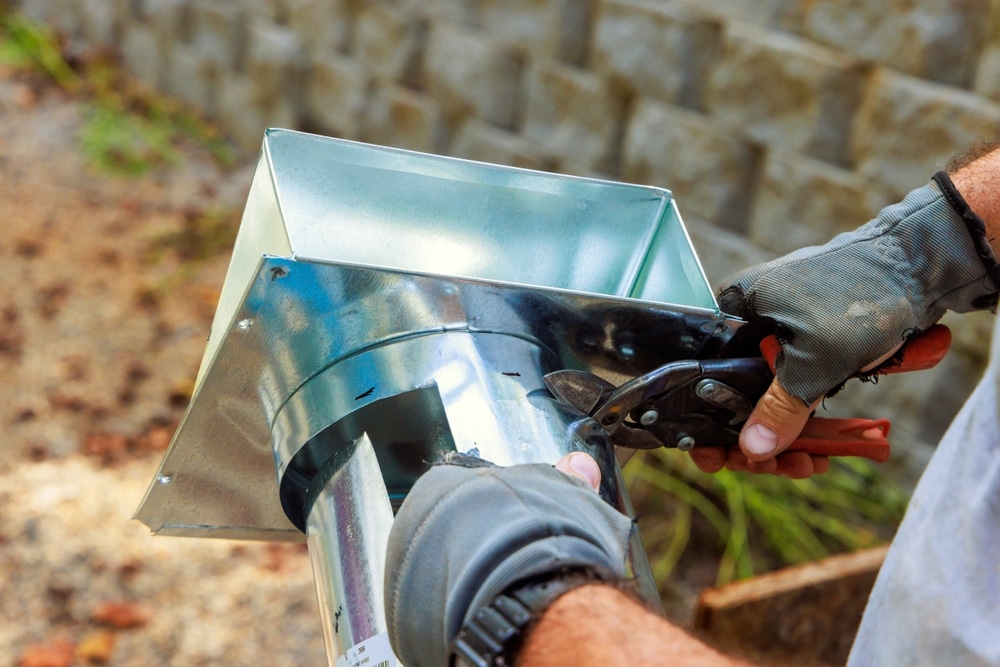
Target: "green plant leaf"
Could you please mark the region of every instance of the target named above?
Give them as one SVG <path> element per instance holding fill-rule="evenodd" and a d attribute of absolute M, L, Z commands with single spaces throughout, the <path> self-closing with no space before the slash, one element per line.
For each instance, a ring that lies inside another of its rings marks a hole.
<path fill-rule="evenodd" d="M 79 89 L 81 82 L 78 76 L 69 66 L 63 58 L 58 41 L 53 30 L 45 24 L 28 18 L 16 12 L 0 13 L 0 32 L 3 36 L 4 47 L 2 53 L 20 66 L 34 65 L 66 90 L 74 93 Z"/>
<path fill-rule="evenodd" d="M 15 12 L 0 12 L 0 63 L 46 75 L 69 92 L 89 100 L 85 125 L 79 137 L 88 160 L 104 171 L 130 176 L 141 175 L 157 167 L 178 164 L 184 154 L 178 147 L 186 141 L 205 147 L 222 166 L 231 166 L 235 161 L 235 151 L 218 131 L 176 102 L 143 89 L 126 77 L 115 63 L 109 60 L 99 60 L 89 63 L 77 73 L 63 57 L 58 39 L 50 27 Z"/>
<path fill-rule="evenodd" d="M 650 551 L 650 559 L 657 577 L 675 576 L 685 550 L 714 551 L 718 565 L 716 581 L 720 584 L 757 573 L 763 564 L 765 569 L 815 560 L 831 554 L 874 545 L 890 536 L 904 513 L 908 494 L 867 460 L 834 459 L 828 474 L 800 481 L 769 475 L 754 475 L 723 470 L 713 475 L 700 472 L 686 456 L 674 450 L 659 449 L 635 457 L 624 470 L 626 480 L 648 515 L 658 507 L 662 516 L 641 523 Z M 719 544 L 698 544 L 692 531 L 693 519 L 700 514 L 719 536 Z"/>

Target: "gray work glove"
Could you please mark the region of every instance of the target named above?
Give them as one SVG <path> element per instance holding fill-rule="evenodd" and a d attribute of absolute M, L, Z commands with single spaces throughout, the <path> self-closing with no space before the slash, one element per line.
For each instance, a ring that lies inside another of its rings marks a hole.
<path fill-rule="evenodd" d="M 774 332 L 783 346 L 777 362 L 777 376 L 783 388 L 809 405 L 843 384 L 862 369 L 883 356 L 911 336 L 932 326 L 948 310 L 963 312 L 996 306 L 996 260 L 985 238 L 985 225 L 970 209 L 944 172 L 939 172 L 931 183 L 911 192 L 901 203 L 884 208 L 875 219 L 855 231 L 839 235 L 824 246 L 804 248 L 778 259 L 737 272 L 717 293 L 721 310 L 750 321 L 746 335 L 759 337 Z"/>
<path fill-rule="evenodd" d="M 386 565 L 385 606 L 390 639 L 394 652 L 409 667 L 437 667 L 446 666 L 450 644 L 467 619 L 517 582 L 568 567 L 591 568 L 624 577 L 626 551 L 633 527 L 632 521 L 606 503 L 583 482 L 544 464 L 499 467 L 476 458 L 456 455 L 450 464 L 435 466 L 417 481 L 397 514 L 389 540 Z"/>

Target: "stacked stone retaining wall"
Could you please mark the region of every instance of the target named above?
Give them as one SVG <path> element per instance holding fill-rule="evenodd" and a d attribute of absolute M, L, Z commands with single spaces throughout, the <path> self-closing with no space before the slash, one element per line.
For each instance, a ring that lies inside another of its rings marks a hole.
<path fill-rule="evenodd" d="M 997 138 L 1000 127 L 1000 0 L 395 0 L 13 0 L 20 11 L 49 22 L 80 48 L 114 48 L 130 71 L 148 86 L 179 98 L 215 121 L 249 152 L 257 150 L 266 126 L 292 127 L 345 138 L 519 166 L 665 186 L 673 191 L 713 284 L 732 270 L 850 230 L 928 179 L 953 153 L 980 140 Z M 853 389 L 828 403 L 839 412 L 889 415 L 897 420 L 897 447 L 926 454 L 982 371 L 991 317 L 962 318 L 953 352 L 938 371 Z"/>

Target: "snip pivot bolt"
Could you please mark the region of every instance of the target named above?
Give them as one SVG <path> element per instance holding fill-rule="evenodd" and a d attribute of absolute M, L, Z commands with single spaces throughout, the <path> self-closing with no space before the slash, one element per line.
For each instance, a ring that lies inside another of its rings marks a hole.
<path fill-rule="evenodd" d="M 689 451 L 695 446 L 696 442 L 694 438 L 682 432 L 678 434 L 677 444 L 677 448 L 682 451 Z"/>

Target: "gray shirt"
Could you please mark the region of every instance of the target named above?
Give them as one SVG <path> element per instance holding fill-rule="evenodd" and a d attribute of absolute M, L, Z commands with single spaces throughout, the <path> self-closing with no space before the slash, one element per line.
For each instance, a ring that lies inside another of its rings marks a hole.
<path fill-rule="evenodd" d="M 1000 326 L 994 333 L 991 361 L 981 382 L 948 429 L 918 485 L 874 587 L 848 663 L 849 667 L 890 667 L 898 665 L 959 666 L 1000 665 Z"/>

